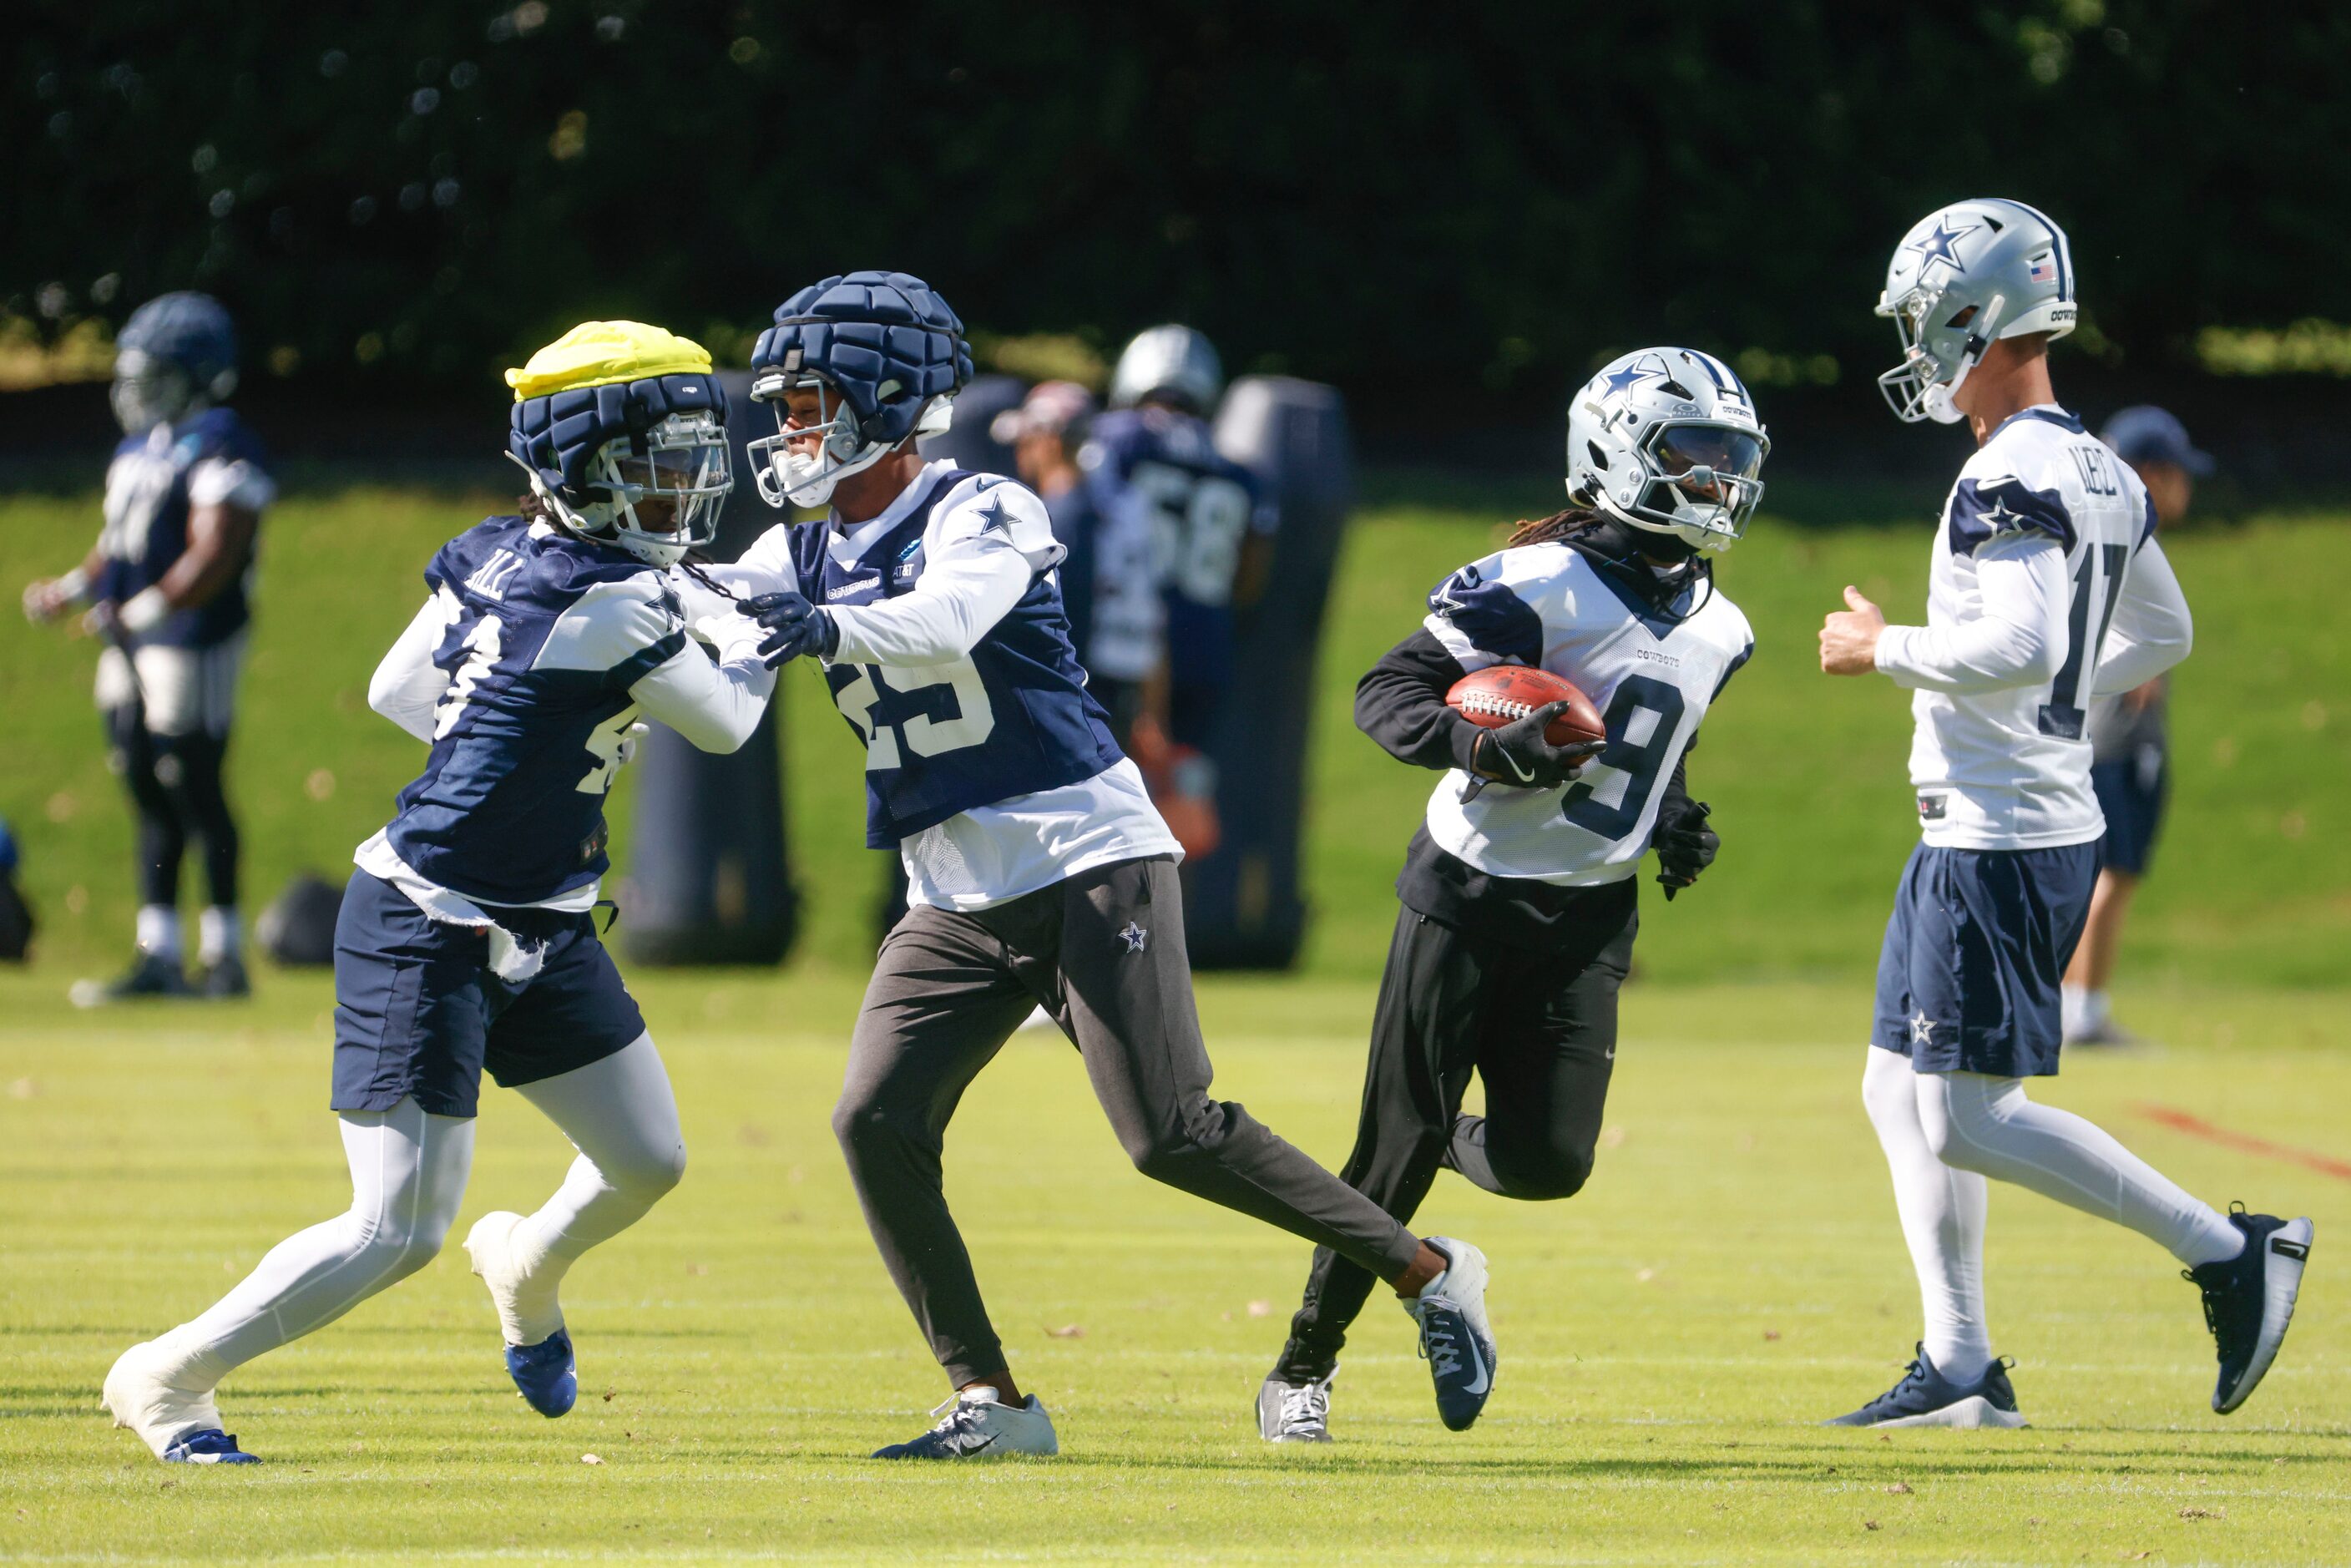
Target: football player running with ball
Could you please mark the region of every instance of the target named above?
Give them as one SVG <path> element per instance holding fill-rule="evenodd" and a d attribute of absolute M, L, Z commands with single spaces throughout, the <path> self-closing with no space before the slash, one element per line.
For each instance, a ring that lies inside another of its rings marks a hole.
<path fill-rule="evenodd" d="M 1740 538 L 1763 491 L 1758 476 L 1769 444 L 1745 387 L 1722 361 L 1685 349 L 1658 347 L 1618 358 L 1576 394 L 1568 421 L 1567 510 L 1519 527 L 1504 549 L 1455 571 L 1431 592 L 1425 627 L 1390 650 L 1357 685 L 1356 723 L 1400 761 L 1443 771 L 1396 883 L 1401 907 L 1379 993 L 1357 1139 L 1342 1176 L 1391 1215 L 1408 1220 L 1443 1168 L 1488 1191 L 1532 1202 L 1573 1197 L 1589 1177 L 1615 1051 L 1618 997 L 1637 931 L 1635 869 L 1654 841 L 1669 900 L 1712 861 L 1719 842 L 1686 789 L 1685 759 L 1707 711 L 1753 649 L 1746 617 L 1713 586 L 1712 561 Z M 1325 1247 L 1316 1251 L 1287 1345 L 1258 1396 L 1259 1435 L 1274 1442 L 1327 1442 L 1330 1392 L 1343 1343 L 1374 1281 L 1357 1263 Z M 1549 705 L 1499 728 L 1482 728 L 1447 706 L 1447 692 L 1468 674 L 1508 663 L 1566 676 L 1603 712 L 1606 742 L 1553 747 L 1543 733 L 1562 704 Z M 1460 1112 L 1471 1073 L 1485 1084 L 1486 1114 Z"/>
<path fill-rule="evenodd" d="M 753 443 L 762 495 L 775 505 L 831 506 L 824 521 L 774 528 L 735 567 L 716 569 L 771 630 L 763 649 L 773 662 L 812 655 L 865 751 L 869 844 L 901 852 L 912 907 L 884 940 L 856 1029 L 834 1124 L 878 1249 L 955 1389 L 935 1428 L 875 1457 L 944 1459 L 1058 1451 L 1046 1407 L 1017 1386 L 942 1190 L 943 1136 L 962 1092 L 1040 1004 L 1072 1040 L 1123 1146 L 1144 1174 L 1331 1248 L 1397 1291 L 1427 1343 L 1485 1339 L 1484 1257 L 1464 1242 L 1421 1239 L 1230 1103 L 1215 1100 L 1191 992 L 1174 839 L 1151 804 L 1136 767 L 1121 754 L 1072 653 L 1054 570 L 1061 557 L 1042 501 L 1018 482 L 921 459 L 916 436 L 945 426 L 950 401 L 972 372 L 959 320 L 919 278 L 862 271 L 818 282 L 787 300 L 755 349 L 753 396 L 774 406 L 778 433 Z M 1439 1406 L 1481 1402 L 1484 1377 L 1458 1360 L 1437 1371 Z"/>
<path fill-rule="evenodd" d="M 2103 830 L 2084 717 L 2094 698 L 2133 690 L 2187 656 L 2189 612 L 2158 541 L 2147 486 L 2054 400 L 2045 350 L 2077 322 L 2073 262 L 2065 235 L 2040 212 L 2011 200 L 1961 201 L 1918 223 L 1895 252 L 1876 313 L 1896 320 L 1905 357 L 1879 383 L 1901 420 L 1969 423 L 1979 448 L 1963 466 L 1930 547 L 1927 625 L 1893 626 L 1853 587 L 1821 632 L 1821 667 L 1833 675 L 1886 674 L 1916 693 L 1910 768 L 1923 834 L 1900 879 L 1882 949 L 1863 1099 L 1891 1169 L 1898 1213 L 1921 1288 L 1926 1329 L 1915 1360 L 1893 1388 L 1833 1424 L 1857 1426 L 2018 1427 L 2025 1422 L 1987 1328 L 1981 1271 L 1989 1178 L 1997 1176 L 2143 1234 L 2179 1259 L 2199 1291 L 2220 1362 L 2212 1408 L 2234 1411 L 2267 1373 L 2288 1326 L 2312 1234 L 2311 1221 L 2217 1210 L 2176 1186 L 2085 1119 L 2032 1101 L 2023 1082 L 2059 1071 L 2062 976 L 2087 918 Z"/>
<path fill-rule="evenodd" d="M 508 1374 L 534 1410 L 557 1417 L 576 1400 L 574 1356 L 556 1292 L 572 1261 L 642 1218 L 681 1177 L 685 1154 L 663 1061 L 598 935 L 592 913 L 606 862 L 602 800 L 631 753 L 639 715 L 665 722 L 704 750 L 734 750 L 756 727 L 774 680 L 756 653 L 758 628 L 726 607 L 690 628 L 664 573 L 689 547 L 709 541 L 730 486 L 725 395 L 701 347 L 637 322 L 589 322 L 507 375 L 517 394 L 507 451 L 531 477 L 522 516 L 491 517 L 443 546 L 423 574 L 430 596 L 373 674 L 369 704 L 432 748 L 388 826 L 360 845 L 337 925 L 333 1093 L 355 1194 L 349 1212 L 284 1240 L 223 1299 L 193 1320 L 122 1354 L 104 1384 L 105 1406 L 165 1461 L 251 1462 L 223 1427 L 213 1390 L 234 1367 L 325 1325 L 434 1259 L 456 1215 L 470 1168 L 481 1073 L 519 1092 L 559 1127 L 579 1153 L 559 1191 L 533 1215 L 486 1214 L 465 1241 L 501 1319 Z"/>

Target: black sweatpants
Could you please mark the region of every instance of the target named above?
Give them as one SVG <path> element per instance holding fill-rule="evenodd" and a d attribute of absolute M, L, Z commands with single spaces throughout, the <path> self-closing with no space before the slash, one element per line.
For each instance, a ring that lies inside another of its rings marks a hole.
<path fill-rule="evenodd" d="M 1356 1145 L 1342 1172 L 1343 1178 L 1401 1222 L 1409 1220 L 1442 1167 L 1453 1169 L 1484 1189 L 1509 1197 L 1541 1201 L 1573 1196 L 1590 1175 L 1614 1054 L 1618 990 L 1625 977 L 1637 926 L 1637 893 L 1631 880 L 1583 894 L 1556 946 L 1516 946 L 1464 931 L 1405 906 L 1400 914 L 1379 992 Z M 1332 1249 L 1319 1249 L 1276 1373 L 1289 1382 L 1327 1377 L 1375 1281 Z M 1459 1108 L 1473 1070 L 1486 1087 L 1487 1114 L 1462 1115 Z"/>
<path fill-rule="evenodd" d="M 956 1387 L 1008 1367 L 942 1188 L 943 1134 L 962 1093 L 1036 1005 L 1042 1004 L 1078 1047 L 1094 1091 L 1127 1155 L 1144 1175 L 1290 1231 L 1344 1259 L 1367 1281 L 1402 1273 L 1420 1245 L 1398 1220 L 1231 1103 L 1208 1096 L 1212 1072 L 1194 1007 L 1176 867 L 1159 856 L 1096 868 L 992 908 L 967 914 L 916 905 L 886 937 L 852 1038 L 844 1091 L 832 1119 L 877 1248 L 951 1381 Z"/>
<path fill-rule="evenodd" d="M 228 735 L 200 730 L 167 736 L 148 730 L 138 705 L 123 705 L 104 711 L 113 764 L 123 779 L 136 817 L 135 856 L 141 903 L 152 905 L 176 906 L 183 859 L 191 837 L 201 842 L 210 904 L 231 908 L 238 903 L 239 831 L 225 798 L 224 774 Z"/>

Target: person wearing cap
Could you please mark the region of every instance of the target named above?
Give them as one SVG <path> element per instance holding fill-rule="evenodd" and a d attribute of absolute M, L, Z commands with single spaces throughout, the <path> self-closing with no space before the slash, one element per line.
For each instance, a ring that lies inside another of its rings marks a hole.
<path fill-rule="evenodd" d="M 758 727 L 774 684 L 756 648 L 764 632 L 722 598 L 689 615 L 670 570 L 712 538 L 731 479 L 725 391 L 701 346 L 644 323 L 593 320 L 575 328 L 506 376 L 515 394 L 506 449 L 531 486 L 514 514 L 489 517 L 441 546 L 423 575 L 427 596 L 369 682 L 370 707 L 429 747 L 387 825 L 360 846 L 337 921 L 331 1092 L 354 1191 L 347 1211 L 280 1241 L 240 1284 L 196 1317 L 122 1354 L 103 1383 L 102 1405 L 164 1462 L 234 1464 L 254 1459 L 223 1427 L 214 1390 L 238 1366 L 322 1327 L 434 1260 L 457 1215 L 468 1182 L 483 1074 L 522 1094 L 579 1152 L 557 1191 L 532 1215 L 494 1210 L 475 1221 L 464 1243 L 497 1312 L 507 1375 L 531 1408 L 552 1418 L 573 1407 L 579 1379 L 558 1288 L 574 1260 L 643 1217 L 682 1177 L 685 1154 L 666 1068 L 600 936 L 594 912 L 608 863 L 603 803 L 647 718 L 661 720 L 704 751 L 734 751 Z"/>
<path fill-rule="evenodd" d="M 2125 694 L 2098 699 L 2090 706 L 2087 728 L 2093 749 L 2092 782 L 2107 826 L 2100 846 L 2100 868 L 2085 931 L 2065 976 L 2061 995 L 2064 1041 L 2086 1045 L 2126 1043 L 2131 1037 L 2113 1019 L 2108 993 L 2123 929 L 2137 889 L 2146 873 L 2168 799 L 2168 676 L 2160 675 Z M 2179 419 L 2159 406 L 2137 405 L 2116 413 L 2099 437 L 2135 470 L 2145 485 L 2158 529 L 2174 526 L 2189 509 L 2196 480 L 2212 474 L 2214 459 L 2194 446 Z"/>
<path fill-rule="evenodd" d="M 113 768 L 124 781 L 133 809 L 139 898 L 133 961 L 117 979 L 77 981 L 72 999 L 85 1008 L 146 997 L 245 997 L 250 987 L 241 951 L 238 827 L 227 800 L 224 771 L 248 624 L 256 533 L 277 490 L 260 445 L 225 402 L 237 385 L 235 331 L 225 308 L 207 295 L 181 291 L 158 297 L 133 312 L 119 336 L 110 404 L 124 434 L 106 473 L 103 526 L 96 544 L 75 570 L 26 587 L 22 607 L 34 622 L 58 621 L 79 609 L 78 629 L 103 641 L 94 695 L 105 721 Z M 192 843 L 200 846 L 209 900 L 200 913 L 197 974 L 192 981 L 183 965 L 179 893 L 183 861 Z"/>
<path fill-rule="evenodd" d="M 1046 502 L 1054 535 L 1069 552 L 1058 570 L 1074 650 L 1088 676 L 1088 689 L 1111 715 L 1113 732 L 1123 747 L 1159 662 L 1164 613 L 1153 572 L 1150 533 L 1131 517 L 1105 514 L 1077 460 L 1099 405 L 1089 390 L 1072 381 L 1040 382 L 1019 406 L 998 414 L 990 428 L 993 438 L 1013 449 L 1017 476 Z"/>

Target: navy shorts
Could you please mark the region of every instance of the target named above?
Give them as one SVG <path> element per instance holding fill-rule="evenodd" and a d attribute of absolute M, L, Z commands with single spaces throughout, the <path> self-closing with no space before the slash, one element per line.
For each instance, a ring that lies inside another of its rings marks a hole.
<path fill-rule="evenodd" d="M 1905 867 L 1887 925 L 1878 971 L 1873 1044 L 1909 1057 L 1919 1072 L 1964 1071 L 2002 1077 L 2049 1075 L 2058 1071 L 2062 977 L 2084 929 L 2098 865 L 2098 845 L 2087 843 L 2027 851 L 1976 851 L 1919 844 Z"/>
<path fill-rule="evenodd" d="M 2101 866 L 2135 876 L 2146 875 L 2168 799 L 2168 763 L 2160 747 L 2142 747 L 2129 758 L 2094 766 L 2090 778 L 2107 826 L 2101 845 Z"/>
<path fill-rule="evenodd" d="M 412 1094 L 428 1113 L 465 1117 L 475 1115 L 485 1068 L 500 1086 L 513 1087 L 567 1072 L 620 1051 L 646 1031 L 643 1017 L 600 940 L 590 914 L 504 909 L 501 923 L 523 946 L 539 948 L 539 966 L 526 982 L 512 984 L 491 972 L 488 932 L 433 920 L 394 886 L 363 871 L 350 879 L 337 924 L 334 959 L 337 996 L 332 1101 L 334 1110 L 387 1110 Z"/>

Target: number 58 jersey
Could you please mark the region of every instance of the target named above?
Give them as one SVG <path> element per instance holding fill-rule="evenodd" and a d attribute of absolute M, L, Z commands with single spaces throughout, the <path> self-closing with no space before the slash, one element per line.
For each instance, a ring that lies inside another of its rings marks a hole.
<path fill-rule="evenodd" d="M 1549 542 L 1505 549 L 1458 570 L 1431 591 L 1426 627 L 1468 672 L 1508 662 L 1540 667 L 1574 682 L 1604 714 L 1608 747 L 1569 785 L 1541 790 L 1490 784 L 1465 805 L 1458 797 L 1470 777 L 1458 769 L 1447 774 L 1429 799 L 1426 825 L 1437 845 L 1488 874 L 1579 886 L 1614 883 L 1632 876 L 1651 840 L 1661 794 L 1711 704 L 1753 650 L 1753 634 L 1742 612 L 1706 582 L 1659 612 L 1616 565 L 1601 563 L 1568 544 Z"/>

